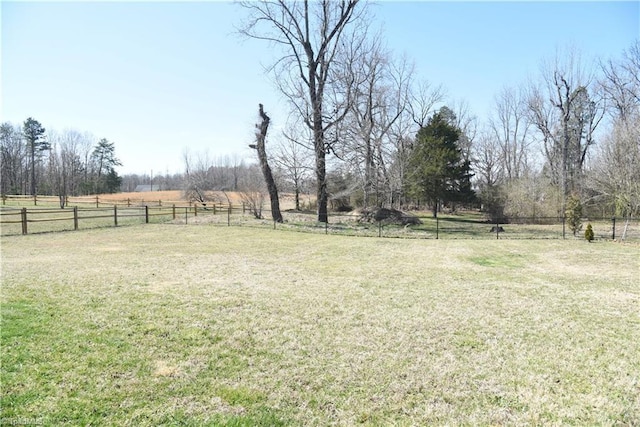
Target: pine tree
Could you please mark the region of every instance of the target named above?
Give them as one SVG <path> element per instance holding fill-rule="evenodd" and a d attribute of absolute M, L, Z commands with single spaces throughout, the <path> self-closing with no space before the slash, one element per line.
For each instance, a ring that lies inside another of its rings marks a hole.
<path fill-rule="evenodd" d="M 421 128 L 417 133 L 415 145 L 410 156 L 406 185 L 408 194 L 415 198 L 425 200 L 432 209 L 434 217 L 437 216 L 439 202 L 467 202 L 475 199 L 475 194 L 471 187 L 470 179 L 472 175 L 470 171 L 470 162 L 463 159 L 458 143 L 462 132 L 446 118 L 442 110 L 430 118 L 427 125 Z"/>

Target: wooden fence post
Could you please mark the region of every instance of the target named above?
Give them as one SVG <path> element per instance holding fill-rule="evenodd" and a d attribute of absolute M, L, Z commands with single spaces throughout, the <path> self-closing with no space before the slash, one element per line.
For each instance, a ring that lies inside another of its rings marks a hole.
<path fill-rule="evenodd" d="M 2 204 L 5 205 L 6 203 L 7 196 L 4 194 L 2 194 Z"/>
<path fill-rule="evenodd" d="M 26 235 L 28 230 L 27 229 L 27 210 L 26 208 L 22 208 L 21 212 L 22 232 L 23 235 Z"/>
<path fill-rule="evenodd" d="M 198 207 L 197 203 L 195 204 L 194 205 L 194 217 L 197 217 L 197 205 Z"/>
<path fill-rule="evenodd" d="M 78 207 L 76 206 L 75 205 L 73 209 L 74 215 L 74 230 L 78 230 Z"/>
<path fill-rule="evenodd" d="M 149 212 L 148 205 L 145 205 L 145 223 L 148 224 L 149 222 Z"/>
<path fill-rule="evenodd" d="M 114 226 L 116 227 L 118 226 L 117 211 L 117 204 L 115 204 L 114 207 Z"/>
<path fill-rule="evenodd" d="M 33 196 L 34 206 L 37 206 L 37 195 L 35 195 Z"/>
<path fill-rule="evenodd" d="M 99 206 L 99 198 L 100 197 L 96 196 L 96 208 L 100 207 Z"/>
<path fill-rule="evenodd" d="M 130 207 L 131 205 L 131 203 L 130 198 L 127 198 L 127 207 Z"/>
<path fill-rule="evenodd" d="M 172 215 L 174 221 L 176 218 L 176 206 L 174 203 L 172 206 Z"/>

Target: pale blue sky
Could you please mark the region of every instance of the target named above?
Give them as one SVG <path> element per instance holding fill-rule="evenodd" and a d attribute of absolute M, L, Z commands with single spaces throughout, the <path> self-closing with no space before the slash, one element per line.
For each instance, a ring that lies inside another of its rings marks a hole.
<path fill-rule="evenodd" d="M 234 33 L 234 26 L 240 23 L 246 11 L 230 2 L 1 2 L 2 66 L 2 121 L 20 123 L 31 115 L 49 129 L 75 128 L 115 142 L 116 153 L 123 163 L 120 173 L 179 172 L 183 170 L 182 154 L 186 146 L 194 153 L 208 151 L 212 157 L 235 153 L 250 158 L 256 154 L 246 146 L 252 142 L 258 102 L 263 102 L 276 128 L 287 120 L 284 105 L 263 68 L 278 56 L 265 42 L 242 39 Z M 494 96 L 503 85 L 517 85 L 536 75 L 541 61 L 569 43 L 579 48 L 586 60 L 620 55 L 640 34 L 640 2 L 409 2 L 387 1 L 374 4 L 375 25 L 382 25 L 388 48 L 415 61 L 417 76 L 446 87 L 451 102 L 465 99 L 481 121 L 485 118 Z"/>

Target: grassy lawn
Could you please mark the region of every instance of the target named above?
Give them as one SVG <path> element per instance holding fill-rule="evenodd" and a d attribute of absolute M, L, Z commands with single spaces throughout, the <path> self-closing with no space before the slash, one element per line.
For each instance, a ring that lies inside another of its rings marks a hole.
<path fill-rule="evenodd" d="M 589 244 L 582 240 L 417 240 L 361 238 L 254 228 L 167 224 L 152 224 L 61 233 L 2 237 L 1 414 L 3 424 L 26 419 L 45 425 L 249 425 L 639 425 L 640 415 L 640 246 L 599 241 Z"/>

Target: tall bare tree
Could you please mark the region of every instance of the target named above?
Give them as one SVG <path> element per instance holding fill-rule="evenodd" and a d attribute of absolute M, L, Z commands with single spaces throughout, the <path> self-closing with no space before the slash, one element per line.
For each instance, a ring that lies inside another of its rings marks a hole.
<path fill-rule="evenodd" d="M 391 186 L 390 167 L 393 161 L 396 147 L 395 131 L 400 127 L 393 127 L 408 112 L 409 102 L 409 89 L 413 74 L 413 65 L 404 57 L 394 58 L 390 52 L 383 48 L 380 37 L 372 37 L 358 45 L 359 54 L 353 56 L 353 60 L 349 62 L 349 80 L 353 82 L 351 109 L 343 124 L 344 131 L 340 134 L 346 142 L 339 156 L 347 161 L 360 178 L 363 195 L 363 206 L 368 207 L 374 204 L 381 206 L 391 201 Z"/>
<path fill-rule="evenodd" d="M 585 68 L 578 53 L 574 49 L 567 52 L 557 52 L 554 61 L 543 64 L 542 75 L 542 84 L 532 87 L 528 103 L 531 119 L 542 140 L 548 168 L 553 181 L 560 187 L 561 203 L 561 212 L 565 213 L 567 196 L 571 193 L 581 191 L 582 175 L 588 150 L 595 143 L 594 132 L 602 118 L 604 109 L 600 99 L 595 93 L 591 71 Z"/>
<path fill-rule="evenodd" d="M 531 143 L 530 136 L 530 125 L 527 107 L 526 95 L 523 91 L 508 87 L 504 87 L 495 97 L 494 106 L 494 116 L 490 118 L 489 125 L 491 132 L 491 137 L 499 145 L 500 163 L 505 178 L 509 181 L 520 178 L 526 169 L 529 163 L 530 147 Z"/>
<path fill-rule="evenodd" d="M 629 49 L 624 52 L 622 58 L 615 60 L 609 59 L 608 61 L 599 63 L 603 74 L 601 84 L 603 91 L 608 103 L 612 107 L 610 110 L 614 119 L 620 120 L 624 123 L 628 122 L 633 119 L 633 115 L 640 113 L 640 39 L 634 42 Z"/>
<path fill-rule="evenodd" d="M 260 165 L 270 198 L 271 209 L 272 217 L 275 222 L 282 223 L 283 219 L 280 209 L 278 191 L 271 169 L 269 165 L 266 150 L 266 140 L 270 119 L 268 115 L 264 111 L 263 104 L 259 104 L 259 115 L 261 119 L 260 123 L 256 125 L 257 130 L 256 135 L 256 145 L 250 145 L 250 147 L 256 149 Z"/>
<path fill-rule="evenodd" d="M 340 58 L 342 45 L 341 41 L 350 30 L 356 30 L 365 23 L 363 19 L 363 8 L 359 7 L 359 0 L 342 0 L 338 1 L 324 0 L 313 2 L 309 1 L 261 0 L 240 3 L 249 11 L 250 15 L 240 32 L 249 37 L 268 41 L 284 49 L 284 56 L 274 64 L 271 69 L 276 76 L 279 88 L 312 131 L 317 186 L 318 222 L 328 222 L 327 206 L 328 198 L 326 178 L 326 156 L 334 150 L 337 139 L 330 137 L 333 128 L 344 116 L 348 110 L 348 102 L 334 102 L 333 110 L 325 108 L 328 95 L 333 95 L 335 100 L 348 101 L 348 93 L 343 93 L 341 88 L 336 88 L 334 84 L 336 80 L 332 69 L 335 61 Z"/>

